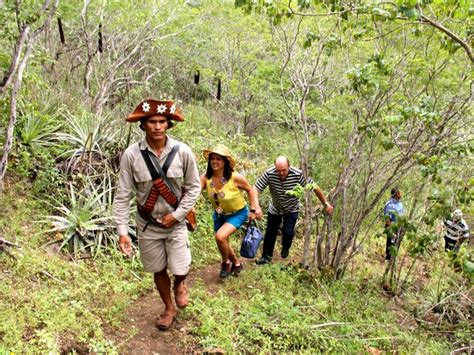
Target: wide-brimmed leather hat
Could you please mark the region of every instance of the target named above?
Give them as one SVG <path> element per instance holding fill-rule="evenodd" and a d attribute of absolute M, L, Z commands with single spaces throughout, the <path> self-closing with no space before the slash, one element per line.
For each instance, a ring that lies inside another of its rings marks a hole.
<path fill-rule="evenodd" d="M 144 118 L 148 118 L 154 116 L 163 116 L 172 120 L 182 122 L 184 121 L 184 117 L 181 114 L 173 101 L 162 101 L 150 99 L 151 100 L 146 100 L 140 103 L 130 115 L 126 119 L 127 122 L 135 122 L 139 121 Z"/>
<path fill-rule="evenodd" d="M 210 153 L 214 153 L 227 158 L 229 160 L 230 166 L 232 169 L 234 168 L 236 163 L 230 151 L 225 145 L 221 144 L 217 144 L 214 148 L 204 150 L 204 156 L 206 160 L 209 160 Z"/>

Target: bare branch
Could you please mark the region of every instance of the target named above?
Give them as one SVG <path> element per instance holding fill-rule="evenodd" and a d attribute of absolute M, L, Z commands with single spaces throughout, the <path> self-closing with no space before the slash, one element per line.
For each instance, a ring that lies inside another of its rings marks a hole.
<path fill-rule="evenodd" d="M 19 36 L 17 40 L 12 58 L 12 61 L 9 68 L 6 73 L 0 85 L 0 95 L 3 95 L 13 79 L 16 73 L 18 66 L 25 42 L 29 35 L 30 27 L 31 26 L 27 25 L 22 28 Z"/>
<path fill-rule="evenodd" d="M 15 81 L 13 85 L 13 88 L 10 99 L 10 117 L 7 129 L 7 132 L 2 151 L 3 151 L 0 161 L 0 195 L 3 190 L 3 183 L 7 168 L 9 154 L 12 148 L 14 127 L 17 120 L 17 100 L 22 84 L 23 74 L 35 42 L 38 36 L 49 24 L 56 10 L 60 0 L 56 0 L 51 8 L 47 17 L 39 27 L 32 33 L 27 42 L 27 44 L 25 39 L 26 47 L 23 56 L 17 68 Z M 42 8 L 42 12 L 46 11 L 51 1 L 46 0 Z M 19 12 L 19 7 L 16 8 Z"/>
<path fill-rule="evenodd" d="M 427 23 L 444 33 L 453 40 L 457 43 L 463 47 L 471 62 L 474 62 L 474 58 L 471 47 L 470 47 L 468 43 L 464 41 L 457 35 L 447 28 L 441 24 L 437 22 L 422 14 L 422 10 L 420 6 L 418 4 L 417 8 L 420 13 L 421 22 L 423 23 Z"/>

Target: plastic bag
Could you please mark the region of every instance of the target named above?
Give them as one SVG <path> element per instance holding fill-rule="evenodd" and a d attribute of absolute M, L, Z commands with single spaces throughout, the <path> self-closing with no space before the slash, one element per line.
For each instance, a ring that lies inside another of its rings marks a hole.
<path fill-rule="evenodd" d="M 248 223 L 245 236 L 242 241 L 240 252 L 240 256 L 247 258 L 255 258 L 258 249 L 260 244 L 263 239 L 262 233 L 261 232 L 254 221 Z"/>

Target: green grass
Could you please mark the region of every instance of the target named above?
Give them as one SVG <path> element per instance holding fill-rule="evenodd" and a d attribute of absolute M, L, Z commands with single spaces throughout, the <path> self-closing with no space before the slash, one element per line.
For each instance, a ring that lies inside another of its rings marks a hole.
<path fill-rule="evenodd" d="M 379 252 L 383 252 L 383 243 L 375 240 L 365 254 L 358 255 L 351 269 L 343 280 L 334 281 L 291 265 L 276 262 L 259 268 L 248 262 L 240 278 L 231 278 L 218 287 L 218 291 L 212 295 L 202 282 L 197 281 L 193 288 L 191 306 L 181 314 L 190 333 L 178 341 L 195 349 L 222 349 L 230 353 L 322 353 L 367 353 L 372 347 L 386 352 L 414 353 L 447 353 L 472 339 L 472 332 L 465 320 L 453 326 L 445 323 L 440 328 L 421 326 L 413 321 L 413 314 L 425 312 L 443 294 L 432 292 L 442 290 L 466 290 L 470 287 L 461 274 L 453 274 L 442 253 L 432 258 L 427 285 L 417 285 L 413 282 L 401 297 L 389 298 L 381 289 L 380 285 L 383 265 L 375 261 Z M 50 212 L 42 204 L 31 197 L 28 189 L 16 185 L 6 189 L 0 201 L 0 207 L 4 212 L 0 217 L 1 233 L 3 237 L 19 245 L 21 249 L 12 249 L 13 259 L 4 253 L 0 255 L 0 353 L 11 352 L 59 352 L 69 349 L 71 345 L 94 352 L 115 352 L 119 350 L 107 336 L 106 329 L 123 327 L 125 312 L 137 298 L 153 289 L 152 277 L 144 273 L 137 257 L 131 260 L 124 259 L 117 250 L 108 250 L 95 259 L 72 260 L 65 254 L 48 254 L 43 247 L 47 240 L 41 229 L 43 225 L 31 222 Z M 200 268 L 220 260 L 212 230 L 211 213 L 202 202 L 198 207 L 200 227 L 190 238 L 193 255 L 193 272 L 198 279 Z M 242 231 L 231 237 L 232 245 L 238 252 Z M 291 255 L 299 255 L 301 240 L 296 238 Z M 451 314 L 456 315 L 458 311 L 450 304 L 444 302 L 443 307 L 451 307 Z M 438 287 L 439 279 L 444 282 Z"/>
<path fill-rule="evenodd" d="M 228 280 L 217 294 L 212 296 L 207 293 L 204 285 L 197 285 L 193 290 L 194 301 L 188 313 L 188 319 L 195 323 L 193 334 L 198 337 L 202 348 L 220 348 L 232 353 L 245 351 L 250 353 L 289 352 L 317 353 L 322 352 L 347 353 L 360 353 L 367 352 L 369 347 L 387 351 L 434 353 L 447 352 L 449 347 L 443 339 L 431 339 L 426 335 L 398 326 L 396 316 L 390 306 L 391 301 L 379 292 L 378 281 L 352 282 L 346 280 L 335 282 L 322 282 L 306 271 L 290 266 L 275 263 L 264 267 L 248 268 L 239 279 L 233 278 Z"/>
<path fill-rule="evenodd" d="M 153 285 L 147 275 L 146 280 L 138 259 L 124 260 L 116 250 L 96 261 L 86 259 L 73 261 L 63 255 L 49 255 L 42 247 L 47 240 L 43 234 L 38 234 L 39 224 L 31 223 L 45 212 L 40 203 L 31 198 L 27 189 L 7 189 L 0 202 L 0 207 L 5 212 L 0 219 L 0 224 L 5 227 L 1 232 L 4 238 L 19 245 L 20 249 L 10 249 L 14 259 L 4 253 L 0 253 L 0 332 L 0 352 L 60 352 L 65 339 L 70 339 L 90 350 L 113 351 L 115 347 L 104 336 L 103 328 L 105 324 L 117 327 L 123 319 L 123 311 L 141 294 L 145 293 Z"/>
<path fill-rule="evenodd" d="M 103 333 L 103 325 L 118 326 L 123 319 L 124 311 L 140 294 L 144 293 L 153 285 L 148 278 L 140 281 L 137 277 L 143 277 L 139 262 L 135 261 L 134 266 L 122 260 L 120 255 L 113 255 L 94 263 L 83 261 L 71 262 L 56 256 L 51 256 L 23 245 L 21 254 L 15 253 L 17 260 L 13 262 L 0 255 L 0 266 L 2 270 L 0 286 L 0 316 L 2 323 L 0 327 L 1 343 L 0 349 L 16 352 L 61 351 L 61 339 L 71 338 L 91 349 L 108 342 Z"/>

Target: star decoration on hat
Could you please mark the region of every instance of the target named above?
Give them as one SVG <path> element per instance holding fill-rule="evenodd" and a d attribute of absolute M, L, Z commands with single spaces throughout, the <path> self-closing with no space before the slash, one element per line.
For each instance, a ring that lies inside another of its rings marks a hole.
<path fill-rule="evenodd" d="M 143 112 L 147 113 L 148 112 L 150 111 L 150 104 L 148 102 L 144 102 L 142 105 L 142 108 Z"/>
<path fill-rule="evenodd" d="M 174 114 L 176 110 L 176 106 L 174 103 L 170 108 L 170 113 L 173 114 Z"/>
<path fill-rule="evenodd" d="M 157 105 L 157 113 L 160 114 L 165 113 L 166 111 L 166 105 L 164 104 L 159 104 L 161 105 Z"/>

